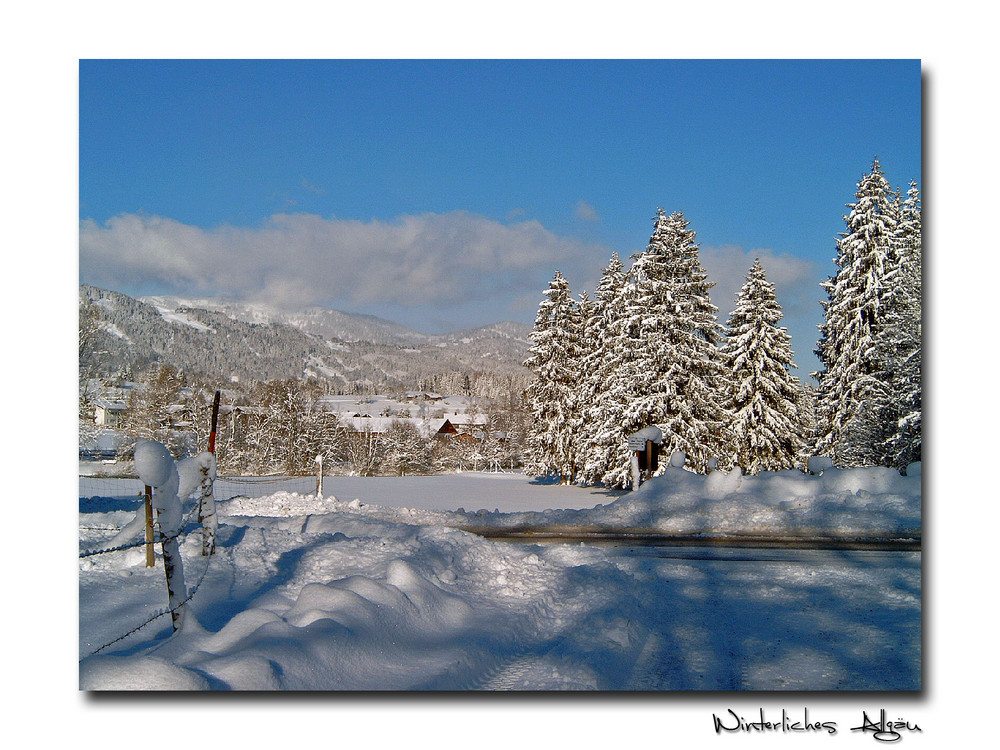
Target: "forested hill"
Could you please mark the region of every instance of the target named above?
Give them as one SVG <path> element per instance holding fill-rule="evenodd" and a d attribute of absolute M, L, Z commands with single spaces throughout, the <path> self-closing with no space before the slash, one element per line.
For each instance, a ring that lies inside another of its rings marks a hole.
<path fill-rule="evenodd" d="M 91 376 L 112 375 L 127 367 L 136 375 L 156 362 L 222 379 L 269 380 L 280 378 L 310 378 L 326 382 L 331 390 L 369 389 L 382 390 L 434 388 L 442 375 L 450 373 L 477 373 L 523 377 L 525 372 L 521 364 L 528 355 L 530 326 L 508 322 L 451 334 L 427 335 L 373 316 L 353 315 L 314 306 L 297 312 L 282 312 L 263 306 L 212 300 L 165 297 L 133 298 L 118 292 L 80 285 L 81 373 Z"/>

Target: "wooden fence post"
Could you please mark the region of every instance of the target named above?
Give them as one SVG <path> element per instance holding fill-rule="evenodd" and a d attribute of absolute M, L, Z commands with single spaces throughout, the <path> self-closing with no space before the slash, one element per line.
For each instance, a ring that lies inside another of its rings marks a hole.
<path fill-rule="evenodd" d="M 201 490 L 199 502 L 199 521 L 202 525 L 202 556 L 210 556 L 214 554 L 216 541 L 216 532 L 218 525 L 214 495 L 213 479 L 209 477 L 209 467 L 203 465 L 201 469 L 202 475 Z M 214 455 L 215 450 L 221 391 L 217 390 L 214 394 L 208 452 Z"/>
<path fill-rule="evenodd" d="M 318 466 L 317 473 L 317 482 L 316 495 L 317 499 L 322 499 L 323 495 L 322 493 L 323 487 L 323 455 L 318 455 L 315 460 Z"/>
<path fill-rule="evenodd" d="M 169 610 L 172 615 L 174 631 L 180 630 L 183 622 L 183 607 L 186 597 L 183 566 L 177 539 L 181 532 L 183 523 L 182 503 L 178 495 L 180 480 L 176 462 L 163 444 L 155 441 L 141 439 L 136 441 L 134 452 L 135 466 L 140 479 L 146 487 L 146 491 L 151 507 L 156 509 L 156 517 L 162 548 L 168 595 Z"/>
<path fill-rule="evenodd" d="M 210 556 L 214 554 L 216 542 L 216 532 L 218 525 L 214 495 L 214 483 L 209 471 L 210 467 L 203 464 L 200 468 L 202 473 L 201 490 L 199 504 L 199 521 L 202 525 L 202 556 Z"/>
<path fill-rule="evenodd" d="M 145 522 L 146 558 L 146 567 L 155 567 L 155 551 L 153 545 L 153 520 L 152 497 L 152 488 L 148 485 L 144 485 Z"/>
<path fill-rule="evenodd" d="M 170 609 L 173 629 L 175 632 L 180 629 L 183 623 L 183 606 L 186 595 L 186 588 L 184 580 L 183 567 L 178 543 L 176 537 L 164 537 L 161 542 L 168 597 L 168 605 Z M 161 535 L 163 530 L 161 526 Z"/>

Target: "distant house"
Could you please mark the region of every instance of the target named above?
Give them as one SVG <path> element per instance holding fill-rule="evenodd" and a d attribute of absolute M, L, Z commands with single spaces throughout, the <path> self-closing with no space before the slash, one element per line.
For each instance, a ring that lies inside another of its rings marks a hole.
<path fill-rule="evenodd" d="M 481 414 L 459 413 L 449 413 L 446 417 L 455 427 L 458 433 L 465 435 L 473 435 L 478 432 L 481 433 L 489 424 L 489 418 L 485 415 Z"/>
<path fill-rule="evenodd" d="M 444 396 L 437 393 L 422 391 L 409 391 L 405 393 L 405 400 L 410 403 L 428 402 L 439 402 L 443 400 Z"/>
<path fill-rule="evenodd" d="M 415 427 L 418 433 L 425 438 L 443 438 L 456 435 L 458 431 L 448 419 L 428 419 L 397 417 L 383 417 L 354 416 L 350 417 L 342 417 L 339 423 L 349 430 L 357 434 L 386 434 L 394 424 L 409 424 Z"/>
<path fill-rule="evenodd" d="M 84 387 L 83 394 L 94 407 L 94 421 L 95 425 L 108 428 L 114 428 L 121 425 L 123 414 L 128 408 L 132 392 L 144 388 L 145 384 L 128 382 L 112 385 L 97 379 L 90 379 Z"/>
<path fill-rule="evenodd" d="M 128 400 L 116 400 L 103 396 L 99 396 L 94 401 L 94 421 L 97 426 L 112 428 L 120 426 L 123 414 L 128 408 Z"/>

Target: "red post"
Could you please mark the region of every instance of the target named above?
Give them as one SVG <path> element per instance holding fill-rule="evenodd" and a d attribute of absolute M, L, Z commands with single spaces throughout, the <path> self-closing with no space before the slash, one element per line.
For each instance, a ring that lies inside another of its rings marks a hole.
<path fill-rule="evenodd" d="M 208 468 L 203 466 L 202 471 L 203 475 L 199 505 L 199 521 L 202 525 L 203 537 L 202 556 L 213 556 L 215 549 L 215 536 L 218 523 L 215 504 L 213 483 L 208 474 Z M 209 452 L 214 455 L 215 448 L 221 391 L 217 390 L 214 397 L 209 445 Z"/>
<path fill-rule="evenodd" d="M 218 418 L 220 403 L 221 391 L 217 390 L 214 397 L 211 421 L 211 429 L 209 439 L 208 452 L 215 454 L 215 449 L 216 437 Z"/>

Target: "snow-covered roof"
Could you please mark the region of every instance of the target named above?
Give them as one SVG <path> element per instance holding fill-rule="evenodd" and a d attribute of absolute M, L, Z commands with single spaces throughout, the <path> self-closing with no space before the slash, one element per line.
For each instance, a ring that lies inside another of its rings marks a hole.
<path fill-rule="evenodd" d="M 440 394 L 432 392 L 420 391 L 407 391 L 404 396 L 409 400 L 421 398 L 428 400 L 441 400 L 445 397 Z"/>
<path fill-rule="evenodd" d="M 454 427 L 448 419 L 428 419 L 397 417 L 341 417 L 341 423 L 359 433 L 368 432 L 379 434 L 383 434 L 389 431 L 393 424 L 409 424 L 415 427 L 420 435 L 425 438 L 440 434 L 446 434 L 454 432 Z"/>
<path fill-rule="evenodd" d="M 480 426 L 488 424 L 489 420 L 487 416 L 482 414 L 458 413 L 447 412 L 444 416 L 453 423 L 456 427 L 461 426 Z"/>
<path fill-rule="evenodd" d="M 105 409 L 107 411 L 123 411 L 127 409 L 128 405 L 127 401 L 109 398 L 104 395 L 93 400 L 96 407 Z"/>

